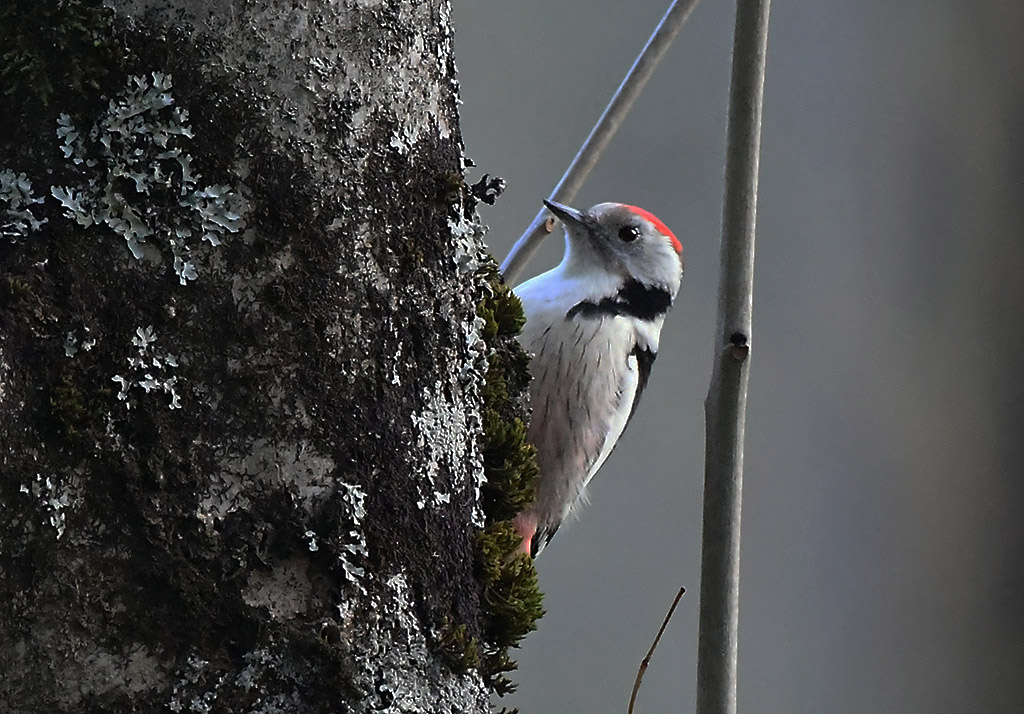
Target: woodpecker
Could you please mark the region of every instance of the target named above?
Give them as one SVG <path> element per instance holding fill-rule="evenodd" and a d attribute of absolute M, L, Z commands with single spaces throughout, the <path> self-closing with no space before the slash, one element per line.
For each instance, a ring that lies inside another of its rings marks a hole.
<path fill-rule="evenodd" d="M 584 212 L 549 200 L 543 203 L 565 226 L 565 253 L 560 265 L 513 288 L 523 305 L 526 321 L 520 340 L 526 350 L 532 353 L 530 401 L 532 416 L 526 439 L 536 447 L 540 472 L 534 503 L 515 518 L 515 526 L 522 539 L 521 550 L 535 557 L 551 539 L 565 518 L 585 500 L 585 488 L 607 459 L 635 411 L 655 360 L 661 327 L 679 289 L 683 268 L 682 244 L 663 222 L 644 209 L 617 203 L 601 203 Z"/>

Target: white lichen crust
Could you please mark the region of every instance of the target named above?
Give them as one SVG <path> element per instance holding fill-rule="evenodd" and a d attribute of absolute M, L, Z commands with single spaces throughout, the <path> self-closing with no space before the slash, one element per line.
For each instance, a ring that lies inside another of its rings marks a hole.
<path fill-rule="evenodd" d="M 488 693 L 479 676 L 474 672 L 455 676 L 433 656 L 414 609 L 414 597 L 404 575 L 400 573 L 386 579 L 384 589 L 374 596 L 374 611 L 381 614 L 368 628 L 360 627 L 364 646 L 358 659 L 375 685 L 373 693 L 358 707 L 357 712 L 424 712 L 438 712 L 440 703 L 461 701 L 464 711 L 488 711 Z"/>
<path fill-rule="evenodd" d="M 10 169 L 0 170 L 0 205 L 4 208 L 0 219 L 0 234 L 12 242 L 25 237 L 41 228 L 46 221 L 45 217 L 40 219 L 33 212 L 32 206 L 43 202 L 45 197 L 33 195 L 32 181 L 23 173 L 16 174 Z"/>

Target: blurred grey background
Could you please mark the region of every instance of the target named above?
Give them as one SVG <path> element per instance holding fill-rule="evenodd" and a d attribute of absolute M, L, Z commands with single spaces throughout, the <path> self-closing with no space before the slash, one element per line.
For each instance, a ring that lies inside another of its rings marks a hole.
<path fill-rule="evenodd" d="M 1024 6 L 1022 2 L 776 0 L 772 8 L 763 135 L 753 353 L 745 486 L 739 670 L 740 711 L 773 713 L 951 712 L 1024 712 L 1024 455 L 1022 363 L 1024 298 Z M 688 273 L 663 335 L 660 356 L 637 418 L 592 486 L 592 503 L 580 520 L 563 528 L 538 562 L 547 614 L 518 654 L 520 692 L 504 702 L 530 714 L 625 711 L 636 670 L 678 585 L 689 589 L 646 675 L 637 712 L 692 712 L 694 696 L 704 396 L 708 387 L 715 302 L 733 3 L 702 0 L 575 204 L 583 208 L 606 199 L 642 205 L 672 226 L 685 245 Z M 454 17 L 466 151 L 483 171 L 506 178 L 509 190 L 483 214 L 495 254 L 502 259 L 561 174 L 665 8 L 668 0 L 610 2 L 456 0 Z M 529 276 L 555 265 L 563 248 L 559 237 L 528 267 Z"/>

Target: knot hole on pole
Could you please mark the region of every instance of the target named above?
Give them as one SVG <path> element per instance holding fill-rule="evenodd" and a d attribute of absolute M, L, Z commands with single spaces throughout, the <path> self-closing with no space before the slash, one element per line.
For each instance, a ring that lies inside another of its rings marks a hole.
<path fill-rule="evenodd" d="M 747 358 L 750 350 L 749 341 L 747 335 L 741 332 L 733 332 L 729 338 L 729 353 L 735 361 L 742 362 Z"/>

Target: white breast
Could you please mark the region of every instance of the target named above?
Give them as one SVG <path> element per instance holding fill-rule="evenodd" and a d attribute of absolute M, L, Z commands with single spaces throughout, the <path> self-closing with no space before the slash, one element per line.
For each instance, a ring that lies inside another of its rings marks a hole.
<path fill-rule="evenodd" d="M 531 363 L 532 378 L 531 395 L 532 417 L 527 439 L 537 448 L 540 471 L 537 500 L 533 509 L 541 529 L 552 531 L 585 497 L 585 487 L 610 454 L 626 425 L 639 382 L 637 359 L 632 353 L 638 341 L 656 351 L 660 323 L 641 326 L 645 334 L 638 335 L 636 321 L 620 316 L 582 317 L 565 318 L 569 310 L 582 299 L 582 287 L 556 274 L 557 269 L 519 286 L 516 290 L 522 301 L 527 320 L 521 339 L 523 346 L 535 355 Z"/>

